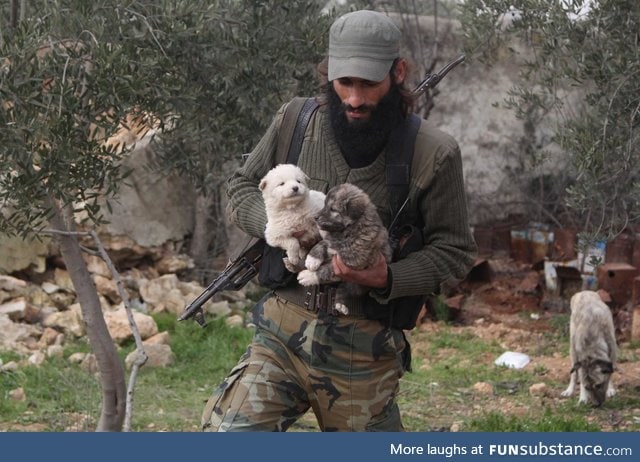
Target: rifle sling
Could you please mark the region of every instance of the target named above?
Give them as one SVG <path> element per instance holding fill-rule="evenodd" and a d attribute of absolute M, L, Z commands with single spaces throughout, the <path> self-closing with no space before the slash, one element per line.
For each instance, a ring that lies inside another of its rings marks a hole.
<path fill-rule="evenodd" d="M 284 163 L 297 164 L 305 134 L 308 125 L 315 111 L 319 105 L 315 98 L 311 98 L 295 97 L 288 105 L 285 111 L 278 140 L 278 146 L 276 156 L 277 164 Z"/>
<path fill-rule="evenodd" d="M 410 180 L 411 176 L 411 167 L 417 133 L 420 126 L 421 120 L 417 115 L 412 113 L 406 118 L 404 122 L 391 133 L 386 153 L 386 181 L 389 197 L 390 206 L 393 218 L 392 223 L 400 222 L 397 215 L 401 213 L 403 204 L 409 193 Z"/>

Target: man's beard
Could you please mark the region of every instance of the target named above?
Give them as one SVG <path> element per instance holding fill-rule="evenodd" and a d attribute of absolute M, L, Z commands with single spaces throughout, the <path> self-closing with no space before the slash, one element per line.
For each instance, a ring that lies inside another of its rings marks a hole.
<path fill-rule="evenodd" d="M 392 130 L 402 121 L 402 98 L 398 85 L 392 84 L 388 93 L 375 106 L 367 105 L 362 108 L 369 112 L 369 117 L 364 120 L 349 120 L 346 115 L 346 111 L 353 108 L 343 103 L 330 82 L 327 88 L 327 94 L 329 105 L 329 119 L 337 142 L 349 166 L 353 168 L 360 168 L 368 165 L 373 162 L 384 147 Z"/>

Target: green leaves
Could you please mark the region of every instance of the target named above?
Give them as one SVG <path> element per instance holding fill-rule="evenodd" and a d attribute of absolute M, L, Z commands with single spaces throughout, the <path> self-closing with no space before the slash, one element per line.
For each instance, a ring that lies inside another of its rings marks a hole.
<path fill-rule="evenodd" d="M 508 27 L 500 27 L 496 22 L 502 13 L 508 11 L 509 3 L 496 0 L 470 0 L 461 6 L 466 45 L 470 55 L 490 61 L 504 43 L 518 43 L 524 45 L 526 53 L 510 56 L 515 61 L 519 61 L 521 79 L 510 92 L 507 104 L 520 117 L 537 126 L 550 114 L 558 121 L 554 136 L 570 166 L 570 179 L 565 186 L 564 205 L 568 206 L 574 222 L 602 237 L 618 233 L 625 225 L 640 220 L 640 199 L 637 186 L 640 176 L 640 78 L 640 52 L 638 46 L 638 31 L 640 27 L 640 4 L 633 0 L 603 0 L 590 3 L 590 10 L 585 9 L 583 0 L 560 1 L 524 0 L 513 4 L 519 9 L 519 18 Z"/>
<path fill-rule="evenodd" d="M 119 131 L 127 113 L 152 114 L 165 125 L 156 165 L 162 169 L 187 175 L 200 190 L 206 193 L 212 181 L 220 183 L 227 176 L 223 167 L 240 159 L 257 141 L 277 108 L 295 94 L 316 91 L 314 68 L 326 50 L 325 38 L 331 18 L 320 15 L 318 3 L 309 0 L 240 2 L 229 0 L 96 1 L 67 0 L 34 4 L 16 30 L 1 29 L 0 56 L 0 203 L 12 210 L 10 218 L 0 217 L 1 230 L 24 233 L 42 226 L 48 212 L 46 197 L 50 196 L 85 212 L 91 221 L 101 221 L 97 198 L 99 194 L 114 195 L 124 175 L 119 164 L 132 145 L 125 143 L 107 147 L 106 142 Z"/>
<path fill-rule="evenodd" d="M 237 164 L 241 155 L 253 147 L 270 122 L 277 108 L 295 94 L 316 91 L 317 86 L 313 69 L 326 50 L 325 38 L 330 18 L 321 16 L 316 2 L 297 0 L 289 2 L 266 1 L 245 2 L 219 1 L 163 2 L 163 15 L 150 15 L 147 20 L 154 25 L 164 49 L 162 68 L 169 70 L 160 76 L 167 101 L 176 115 L 174 129 L 162 137 L 157 166 L 169 170 L 175 169 L 189 177 L 199 190 L 207 194 L 213 176 L 214 183 L 223 181 L 228 174 L 223 167 L 230 161 Z"/>
<path fill-rule="evenodd" d="M 133 34 L 130 24 L 122 22 L 123 4 L 112 1 L 89 3 L 70 0 L 56 3 L 44 2 L 15 30 L 4 30 L 0 46 L 0 137 L 3 141 L 0 145 L 0 202 L 7 211 L 0 219 L 0 231 L 26 235 L 31 231 L 45 226 L 49 213 L 48 198 L 58 199 L 62 204 L 72 204 L 93 222 L 100 222 L 101 217 L 98 199 L 101 194 L 114 195 L 123 176 L 119 163 L 131 146 L 108 146 L 105 142 L 118 131 L 125 115 L 137 112 L 162 114 L 162 106 L 154 100 L 154 56 L 128 40 Z"/>

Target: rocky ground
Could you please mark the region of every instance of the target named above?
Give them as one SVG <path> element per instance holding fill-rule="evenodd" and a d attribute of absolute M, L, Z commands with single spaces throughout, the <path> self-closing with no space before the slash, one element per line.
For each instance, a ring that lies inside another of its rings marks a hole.
<path fill-rule="evenodd" d="M 543 382 L 565 383 L 569 377 L 568 340 L 549 349 L 548 334 L 568 330 L 568 307 L 566 297 L 551 296 L 545 288 L 543 271 L 515 261 L 508 257 L 481 259 L 457 293 L 447 300 L 447 314 L 449 323 L 435 322 L 434 318 L 440 316 L 433 307 L 423 313 L 420 325 L 410 334 L 415 357 L 426 356 L 422 342 L 433 332 L 445 328 L 461 333 L 471 332 L 474 337 L 498 342 L 505 351 L 525 352 L 531 359 L 531 366 L 544 371 Z M 79 307 L 67 273 L 56 259 L 51 258 L 44 272 L 0 275 L 0 349 L 18 352 L 24 360 L 0 363 L 0 371 L 12 371 L 42 363 L 48 356 L 61 355 L 66 341 L 85 335 Z M 136 320 L 150 360 L 146 367 L 170 367 L 174 360 L 167 333 L 159 330 L 150 314 L 163 311 L 177 314 L 204 289 L 199 283 L 185 281 L 184 273 L 190 269 L 190 261 L 168 249 L 143 250 L 132 253 L 127 243 L 112 243 L 110 252 L 119 268 L 126 268 L 121 275 L 136 315 Z M 131 335 L 122 301 L 116 290 L 112 275 L 106 265 L 97 257 L 87 256 L 87 263 L 99 292 L 108 327 L 116 343 L 127 342 Z M 621 350 L 621 360 L 614 376 L 617 386 L 625 397 L 638 395 L 640 388 L 640 351 L 638 343 L 629 341 L 631 319 L 630 310 L 625 307 L 613 307 Z M 244 292 L 226 292 L 223 299 L 208 302 L 205 309 L 210 315 L 225 316 L 229 324 L 242 325 L 245 318 L 243 309 L 249 303 Z M 640 408 L 594 413 L 592 417 L 605 430 L 637 429 L 640 418 Z M 494 409 L 518 415 L 527 412 L 527 407 L 503 397 L 483 401 L 483 411 Z M 433 428 L 456 430 L 450 421 L 448 403 L 442 403 L 442 426 L 434 419 Z M 67 359 L 95 371 L 95 359 L 86 354 L 76 354 Z M 558 390 L 529 390 L 546 396 L 549 401 L 559 403 Z M 477 384 L 473 392 L 492 396 L 491 385 Z M 456 412 L 471 412 L 472 408 L 461 406 Z M 9 398 L 20 399 L 18 390 Z M 128 250 L 119 254 L 118 247 Z M 487 358 L 488 365 L 494 358 Z"/>
<path fill-rule="evenodd" d="M 540 371 L 527 393 L 535 397 L 533 403 L 555 410 L 568 401 L 559 396 L 568 383 L 570 367 L 568 353 L 568 324 L 569 316 L 568 299 L 550 294 L 545 288 L 543 273 L 527 264 L 518 263 L 507 257 L 485 260 L 480 267 L 476 266 L 475 277 L 465 282 L 461 288 L 462 294 L 450 300 L 454 320 L 446 328 L 458 334 L 470 333 L 475 337 L 499 344 L 504 351 L 521 352 L 529 356 L 531 362 L 526 366 L 529 371 Z M 637 431 L 640 420 L 640 347 L 639 341 L 630 341 L 631 320 L 630 307 L 612 305 L 620 354 L 613 378 L 619 393 L 611 405 L 589 412 L 587 420 L 596 424 L 604 431 Z M 451 430 L 450 412 L 467 417 L 493 411 L 506 415 L 526 415 L 531 412 L 530 404 L 500 396 L 495 389 L 496 384 L 476 383 L 471 391 L 472 396 L 484 395 L 481 406 L 475 409 L 466 403 L 458 407 L 446 401 L 442 421 L 444 430 Z M 427 344 L 429 336 L 444 328 L 443 324 L 426 318 L 411 338 L 416 357 L 423 354 L 421 342 Z M 495 358 L 490 356 L 486 362 L 489 367 Z M 577 400 L 577 391 L 571 399 Z"/>
<path fill-rule="evenodd" d="M 25 270 L 12 275 L 0 275 L 0 351 L 13 351 L 25 358 L 20 364 L 13 361 L 3 364 L 0 359 L 0 371 L 14 370 L 23 366 L 40 364 L 49 356 L 61 356 L 66 342 L 70 339 L 84 337 L 86 333 L 79 304 L 68 273 L 55 250 L 41 270 Z M 174 360 L 167 332 L 160 332 L 151 314 L 165 312 L 177 315 L 205 289 L 199 284 L 184 276 L 193 267 L 190 259 L 166 247 L 142 248 L 124 238 L 106 238 L 105 245 L 124 285 L 135 320 L 149 358 L 146 367 L 168 367 Z M 121 295 L 117 289 L 114 273 L 100 257 L 87 254 L 85 260 L 98 293 L 109 332 L 117 344 L 122 344 L 133 337 Z M 225 316 L 229 324 L 240 325 L 244 323 L 243 310 L 247 303 L 244 292 L 225 292 L 219 297 L 206 303 L 203 307 L 209 316 Z M 95 370 L 95 358 L 91 355 L 78 354 L 70 356 L 69 361 L 81 363 L 89 370 Z"/>

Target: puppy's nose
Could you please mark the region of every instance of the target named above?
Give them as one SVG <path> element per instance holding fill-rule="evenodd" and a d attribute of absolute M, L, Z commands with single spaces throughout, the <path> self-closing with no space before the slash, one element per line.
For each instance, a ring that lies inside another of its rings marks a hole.
<path fill-rule="evenodd" d="M 293 186 L 292 188 L 293 192 L 298 192 L 299 189 L 298 186 Z"/>

